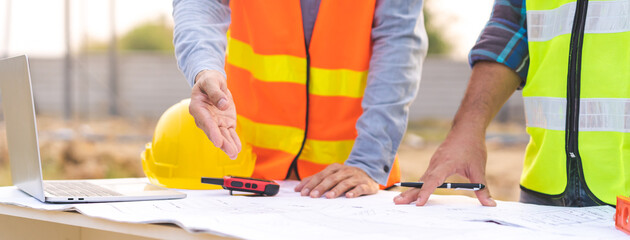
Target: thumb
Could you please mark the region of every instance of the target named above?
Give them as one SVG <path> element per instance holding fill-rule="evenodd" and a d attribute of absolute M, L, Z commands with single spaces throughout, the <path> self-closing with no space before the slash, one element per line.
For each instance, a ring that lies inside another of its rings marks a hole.
<path fill-rule="evenodd" d="M 476 191 L 475 193 L 480 203 L 484 206 L 494 207 L 497 205 L 495 201 L 491 198 L 489 188 L 486 186 L 484 189 Z"/>
<path fill-rule="evenodd" d="M 485 179 L 485 176 L 481 175 L 481 176 L 478 175 L 474 177 L 470 176 L 472 177 L 469 179 L 472 183 L 480 183 L 485 185 L 485 188 L 475 191 L 476 196 L 481 204 L 484 206 L 488 206 L 493 207 L 497 205 L 496 203 L 491 197 L 489 188 Z"/>
<path fill-rule="evenodd" d="M 227 89 L 227 85 L 223 76 L 219 73 L 205 72 L 203 76 L 198 80 L 201 80 L 196 83 L 199 84 L 200 91 L 206 95 L 208 102 L 220 110 L 224 110 L 228 109 L 229 105 L 228 98 L 226 93 Z"/>

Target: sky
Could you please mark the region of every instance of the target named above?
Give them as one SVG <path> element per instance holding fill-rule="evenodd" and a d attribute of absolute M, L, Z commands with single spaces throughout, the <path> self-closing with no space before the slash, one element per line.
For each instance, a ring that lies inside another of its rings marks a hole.
<path fill-rule="evenodd" d="M 434 23 L 438 26 L 442 28 L 445 38 L 453 44 L 451 57 L 460 60 L 467 60 L 468 53 L 476 41 L 481 31 L 489 19 L 494 1 L 492 0 L 431 0 L 428 7 L 425 7 L 425 11 L 431 11 Z"/>
<path fill-rule="evenodd" d="M 6 53 L 10 55 L 27 54 L 32 57 L 56 57 L 63 56 L 66 51 L 64 33 L 64 2 L 69 1 L 70 5 L 71 33 L 72 50 L 76 52 L 82 41 L 88 39 L 103 41 L 108 40 L 111 29 L 110 18 L 110 7 L 113 1 L 116 11 L 115 19 L 117 35 L 121 35 L 141 23 L 165 18 L 172 24 L 172 0 L 18 0 L 0 0 L 0 56 Z M 435 24 L 443 29 L 446 37 L 453 45 L 453 52 L 450 56 L 456 59 L 465 60 L 468 51 L 473 45 L 490 14 L 493 0 L 431 0 L 429 7 L 433 14 Z"/>

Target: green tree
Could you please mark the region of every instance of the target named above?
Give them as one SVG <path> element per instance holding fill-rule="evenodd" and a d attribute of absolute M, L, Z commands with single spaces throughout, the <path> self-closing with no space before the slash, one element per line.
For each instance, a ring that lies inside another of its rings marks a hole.
<path fill-rule="evenodd" d="M 124 50 L 160 51 L 171 52 L 174 50 L 173 41 L 173 29 L 164 22 L 166 21 L 162 21 L 158 22 L 147 22 L 136 27 L 121 37 L 119 41 L 119 49 Z"/>
<path fill-rule="evenodd" d="M 123 51 L 147 51 L 170 52 L 174 52 L 173 39 L 173 28 L 167 24 L 165 18 L 159 20 L 149 21 L 138 25 L 117 39 L 117 49 Z M 110 43 L 106 41 L 87 39 L 82 48 L 89 52 L 103 52 L 109 50 Z"/>
<path fill-rule="evenodd" d="M 425 27 L 427 32 L 429 43 L 428 55 L 443 55 L 448 54 L 451 50 L 452 46 L 449 42 L 445 40 L 443 33 L 440 28 L 433 23 L 433 14 L 431 11 L 429 2 L 433 2 L 428 0 L 425 3 L 424 15 L 425 19 Z"/>

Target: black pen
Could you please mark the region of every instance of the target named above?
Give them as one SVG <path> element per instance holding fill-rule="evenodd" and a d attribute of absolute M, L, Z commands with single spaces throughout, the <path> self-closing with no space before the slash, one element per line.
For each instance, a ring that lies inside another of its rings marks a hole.
<path fill-rule="evenodd" d="M 438 186 L 438 188 L 442 188 L 460 190 L 469 190 L 476 191 L 485 188 L 485 185 L 478 183 L 443 183 L 442 185 Z M 423 184 L 423 182 L 403 182 L 399 183 L 396 183 L 395 186 L 410 187 L 418 188 L 422 188 Z"/>

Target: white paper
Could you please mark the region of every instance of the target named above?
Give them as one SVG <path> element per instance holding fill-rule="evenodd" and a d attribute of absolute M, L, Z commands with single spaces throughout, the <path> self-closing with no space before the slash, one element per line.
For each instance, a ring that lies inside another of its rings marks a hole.
<path fill-rule="evenodd" d="M 0 202 L 49 210 L 65 210 L 74 209 L 85 215 L 125 222 L 152 223 L 173 223 L 189 231 L 204 232 L 250 239 L 338 239 L 342 238 L 363 239 L 462 239 L 495 239 L 499 238 L 520 239 L 627 239 L 628 236 L 614 228 L 614 208 L 607 206 L 579 208 L 553 207 L 498 201 L 498 207 L 482 207 L 475 198 L 459 196 L 447 196 L 433 195 L 425 207 L 417 207 L 413 205 L 394 205 L 393 200 L 397 192 L 381 191 L 377 194 L 353 199 L 340 198 L 332 199 L 303 197 L 293 191 L 296 181 L 281 182 L 279 195 L 271 197 L 230 196 L 227 190 L 182 190 L 189 195 L 186 199 L 154 201 L 76 204 L 71 205 L 44 204 L 22 193 L 14 187 L 0 187 Z"/>

